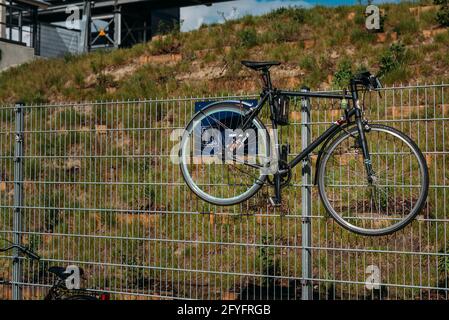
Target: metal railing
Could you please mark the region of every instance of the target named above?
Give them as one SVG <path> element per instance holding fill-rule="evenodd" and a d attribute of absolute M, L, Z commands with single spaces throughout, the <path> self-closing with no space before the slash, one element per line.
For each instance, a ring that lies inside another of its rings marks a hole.
<path fill-rule="evenodd" d="M 171 131 L 183 128 L 194 113 L 196 101 L 230 99 L 251 99 L 255 96 L 162 99 L 127 101 L 71 103 L 64 104 L 3 106 L 0 110 L 0 236 L 29 245 L 44 258 L 38 263 L 21 258 L 15 252 L 0 254 L 0 299 L 40 299 L 53 281 L 46 269 L 52 265 L 78 265 L 86 271 L 82 285 L 86 289 L 110 292 L 115 299 L 415 299 L 448 299 L 449 266 L 447 193 L 449 169 L 447 122 L 449 118 L 448 84 L 384 88 L 381 98 L 373 93 L 366 97 L 368 119 L 396 127 L 414 139 L 425 155 L 430 171 L 430 190 L 426 208 L 411 225 L 393 235 L 373 238 L 355 235 L 344 230 L 325 214 L 313 182 L 315 155 L 294 170 L 291 185 L 283 190 L 285 203 L 281 208 L 271 209 L 267 199 L 272 190 L 266 187 L 248 202 L 232 207 L 218 207 L 200 201 L 186 186 L 176 165 L 170 162 L 170 151 L 177 142 L 171 140 Z M 313 99 L 296 103 L 290 115 L 291 125 L 280 130 L 281 140 L 290 142 L 292 155 L 341 116 L 338 101 Z"/>

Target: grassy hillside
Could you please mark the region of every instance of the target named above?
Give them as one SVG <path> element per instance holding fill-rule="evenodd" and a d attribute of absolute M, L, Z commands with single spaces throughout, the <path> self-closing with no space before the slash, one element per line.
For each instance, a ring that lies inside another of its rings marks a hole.
<path fill-rule="evenodd" d="M 181 96 L 209 94 L 250 92 L 257 91 L 259 85 L 255 74 L 242 68 L 239 61 L 243 59 L 276 59 L 286 63 L 273 72 L 277 86 L 292 88 L 305 84 L 314 88 L 341 87 L 351 72 L 366 68 L 383 73 L 386 84 L 414 82 L 448 81 L 449 75 L 449 31 L 439 27 L 436 18 L 436 7 L 418 12 L 413 9 L 417 4 L 400 3 L 381 6 L 385 13 L 383 34 L 368 33 L 364 28 L 365 19 L 363 6 L 329 8 L 320 6 L 309 10 L 295 8 L 281 9 L 260 17 L 249 16 L 220 25 L 205 26 L 196 31 L 185 33 L 174 33 L 147 44 L 138 45 L 133 48 L 46 60 L 42 59 L 4 72 L 0 76 L 0 101 L 11 102 L 22 100 L 30 103 L 93 99 L 124 99 L 140 97 Z"/>

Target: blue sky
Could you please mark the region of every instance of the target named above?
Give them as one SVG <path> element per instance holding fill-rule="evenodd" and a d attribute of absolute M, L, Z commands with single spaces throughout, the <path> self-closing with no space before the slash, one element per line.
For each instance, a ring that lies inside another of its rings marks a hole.
<path fill-rule="evenodd" d="M 347 5 L 353 5 L 359 3 L 355 0 L 310 0 L 306 1 L 302 0 L 238 0 L 236 1 L 232 1 L 214 4 L 209 7 L 203 5 L 199 6 L 194 6 L 181 9 L 181 18 L 183 22 L 181 29 L 185 31 L 196 29 L 204 23 L 206 24 L 218 22 L 223 22 L 223 13 L 227 20 L 238 18 L 248 14 L 255 15 L 261 15 L 279 7 L 298 6 L 309 8 L 317 4 L 330 6 Z M 392 2 L 397 2 L 397 0 L 374 0 L 373 3 Z M 366 0 L 365 0 L 361 3 L 366 3 Z"/>

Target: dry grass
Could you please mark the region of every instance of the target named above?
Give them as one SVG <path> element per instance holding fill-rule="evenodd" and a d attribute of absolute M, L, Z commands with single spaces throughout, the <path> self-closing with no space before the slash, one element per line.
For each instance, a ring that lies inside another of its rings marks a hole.
<path fill-rule="evenodd" d="M 378 68 L 380 56 L 394 41 L 403 42 L 412 56 L 406 72 L 401 69 L 394 70 L 386 78 L 388 83 L 448 81 L 449 59 L 444 58 L 449 44 L 449 35 L 446 29 L 438 28 L 434 18 L 436 9 L 431 7 L 412 15 L 409 11 L 417 5 L 403 3 L 382 5 L 386 16 L 382 40 L 364 30 L 363 8 L 359 6 L 330 8 L 318 7 L 308 10 L 279 10 L 261 17 L 247 17 L 220 25 L 207 26 L 188 33 L 174 33 L 146 44 L 141 44 L 129 49 L 122 49 L 110 52 L 98 52 L 77 56 L 68 56 L 58 59 L 40 60 L 6 71 L 0 75 L 0 100 L 10 103 L 21 100 L 31 103 L 47 102 L 152 97 L 232 93 L 258 90 L 259 84 L 255 74 L 242 68 L 238 62 L 242 59 L 279 59 L 286 65 L 274 71 L 275 82 L 280 87 L 296 88 L 304 83 L 314 88 L 329 88 L 341 62 L 350 59 L 354 71 L 361 67 L 368 67 L 374 71 Z"/>

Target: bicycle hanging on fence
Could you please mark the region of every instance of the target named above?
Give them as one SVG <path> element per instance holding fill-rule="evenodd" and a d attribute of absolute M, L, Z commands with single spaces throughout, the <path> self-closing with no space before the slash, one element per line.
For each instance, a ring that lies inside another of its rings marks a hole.
<path fill-rule="evenodd" d="M 225 101 L 212 103 L 197 113 L 187 126 L 180 145 L 180 168 L 185 181 L 189 187 L 198 197 L 212 204 L 225 206 L 238 204 L 250 198 L 266 184 L 274 185 L 274 196 L 270 198 L 271 205 L 278 207 L 281 203 L 281 189 L 289 184 L 291 177 L 291 170 L 314 151 L 317 147 L 323 144 L 318 154 L 315 180 L 325 209 L 341 226 L 353 232 L 364 235 L 386 235 L 405 227 L 421 210 L 425 204 L 429 186 L 428 170 L 424 156 L 414 141 L 403 133 L 391 127 L 370 123 L 364 116 L 363 105 L 359 100 L 359 91 L 377 90 L 382 87 L 378 78 L 367 72 L 355 76 L 350 82 L 350 92 L 344 91 L 342 95 L 321 92 L 295 91 L 284 91 L 273 88 L 269 69 L 280 62 L 260 62 L 242 61 L 243 65 L 262 73 L 263 87 L 259 103 L 254 107 L 242 101 Z M 345 114 L 292 160 L 288 162 L 289 145 L 279 145 L 276 130 L 278 126 L 288 125 L 289 97 L 339 99 Z M 270 109 L 272 134 L 268 134 L 265 126 L 257 117 L 267 101 Z"/>

